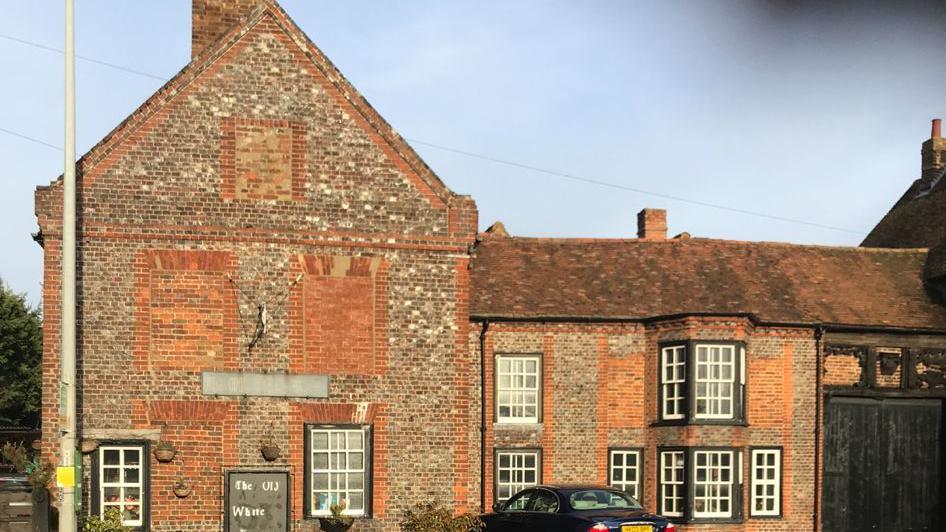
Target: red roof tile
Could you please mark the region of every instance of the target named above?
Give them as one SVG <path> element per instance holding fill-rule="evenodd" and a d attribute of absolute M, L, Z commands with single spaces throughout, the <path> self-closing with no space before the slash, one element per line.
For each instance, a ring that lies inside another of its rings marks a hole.
<path fill-rule="evenodd" d="M 748 314 L 765 323 L 814 323 L 915 328 L 946 329 L 946 310 L 930 300 L 922 285 L 922 273 L 927 253 L 925 249 L 900 250 L 831 247 L 693 239 L 657 241 L 506 238 L 489 236 L 477 246 L 472 267 L 471 314 L 476 318 L 561 319 L 643 319 L 684 314 Z"/>

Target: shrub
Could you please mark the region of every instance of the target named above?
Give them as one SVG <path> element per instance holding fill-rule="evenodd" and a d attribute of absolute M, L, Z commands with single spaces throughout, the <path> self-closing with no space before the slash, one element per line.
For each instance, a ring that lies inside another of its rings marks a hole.
<path fill-rule="evenodd" d="M 4 444 L 0 452 L 3 460 L 13 465 L 15 469 L 18 473 L 27 475 L 30 482 L 34 489 L 45 488 L 48 484 L 52 477 L 53 469 L 52 464 L 48 461 L 40 462 L 27 447 L 21 444 L 8 442 Z"/>
<path fill-rule="evenodd" d="M 83 518 L 82 523 L 82 532 L 129 532 L 131 529 L 122 524 L 121 516 L 119 510 L 115 508 L 107 508 L 103 519 L 96 515 L 90 515 Z"/>
<path fill-rule="evenodd" d="M 486 526 L 478 516 L 468 513 L 455 516 L 448 510 L 433 502 L 419 505 L 407 511 L 405 520 L 400 525 L 401 532 L 478 532 Z"/>

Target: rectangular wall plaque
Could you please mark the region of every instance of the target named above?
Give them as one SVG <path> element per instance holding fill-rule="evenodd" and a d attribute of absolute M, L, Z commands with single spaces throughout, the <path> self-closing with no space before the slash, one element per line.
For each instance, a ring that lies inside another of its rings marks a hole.
<path fill-rule="evenodd" d="M 289 523 L 289 473 L 285 471 L 228 471 L 225 496 L 226 532 L 287 532 Z"/>
<path fill-rule="evenodd" d="M 329 377 L 324 375 L 303 374 L 293 375 L 233 372 L 201 372 L 202 389 L 203 395 L 231 396 L 289 397 L 296 398 L 327 398 L 329 390 Z"/>

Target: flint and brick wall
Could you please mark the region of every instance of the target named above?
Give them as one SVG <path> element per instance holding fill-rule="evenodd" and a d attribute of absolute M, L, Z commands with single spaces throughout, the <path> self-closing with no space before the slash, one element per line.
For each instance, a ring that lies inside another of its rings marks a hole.
<path fill-rule="evenodd" d="M 665 446 L 709 446 L 736 447 L 744 452 L 742 524 L 684 525 L 680 530 L 749 531 L 785 531 L 811 528 L 814 507 L 815 465 L 816 345 L 813 329 L 756 327 L 746 320 L 693 318 L 645 324 L 550 324 L 503 322 L 490 324 L 486 340 L 487 408 L 486 492 L 488 505 L 492 505 L 494 485 L 493 449 L 500 448 L 542 449 L 542 483 L 608 483 L 608 449 L 613 448 L 638 448 L 643 450 L 642 501 L 650 509 L 657 508 L 657 448 Z M 701 340 L 744 341 L 747 353 L 746 426 L 718 426 L 712 425 L 653 426 L 658 419 L 658 341 Z M 493 363 L 496 354 L 541 353 L 543 365 L 543 411 L 539 425 L 509 425 L 495 423 Z M 750 446 L 779 446 L 783 448 L 782 518 L 749 518 L 749 472 L 748 451 Z M 478 330 L 470 336 L 471 351 L 478 357 Z"/>
<path fill-rule="evenodd" d="M 317 521 L 302 519 L 304 423 L 362 423 L 373 425 L 373 516 L 358 523 L 359 531 L 394 530 L 405 509 L 434 497 L 459 510 L 478 505 L 478 493 L 469 487 L 478 472 L 471 380 L 477 375 L 468 347 L 468 251 L 476 232 L 476 208 L 471 199 L 448 192 L 390 130 L 280 11 L 269 9 L 246 30 L 233 30 L 228 44 L 206 52 L 81 162 L 79 194 L 79 381 L 80 432 L 168 440 L 181 451 L 172 463 L 151 462 L 151 530 L 177 531 L 219 530 L 223 515 L 224 472 L 233 468 L 275 468 L 291 472 L 293 530 L 313 530 Z M 59 270 L 61 183 L 37 191 L 36 208 L 45 243 L 45 306 L 44 389 L 58 390 Z M 201 370 L 330 375 L 328 399 L 203 396 Z M 44 452 L 55 456 L 57 397 L 44 393 Z M 209 43 L 224 20 L 210 10 L 198 19 L 203 27 L 194 45 Z M 260 441 L 272 437 L 284 452 L 275 462 L 265 462 L 259 452 Z M 268 312 L 267 334 L 249 350 L 262 301 Z M 171 484 L 181 475 L 193 483 L 193 493 L 183 500 L 171 493 Z"/>

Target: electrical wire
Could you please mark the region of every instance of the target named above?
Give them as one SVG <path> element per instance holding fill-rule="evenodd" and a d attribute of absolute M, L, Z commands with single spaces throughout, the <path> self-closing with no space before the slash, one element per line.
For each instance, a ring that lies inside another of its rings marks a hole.
<path fill-rule="evenodd" d="M 610 188 L 703 207 L 766 219 L 852 234 L 863 235 L 867 233 L 861 231 L 793 218 L 687 198 L 680 196 L 647 190 L 589 177 L 585 177 L 485 155 L 412 138 L 404 137 L 408 142 L 451 153 L 503 165 L 602 187 Z M 136 75 L 164 81 L 166 78 L 107 62 L 81 56 L 76 56 L 83 60 Z M 65 52 L 56 48 L 3 34 L 0 34 L 0 38 L 60 54 Z M 39 144 L 62 151 L 62 148 L 35 138 L 4 128 L 0 128 L 2 132 Z"/>

